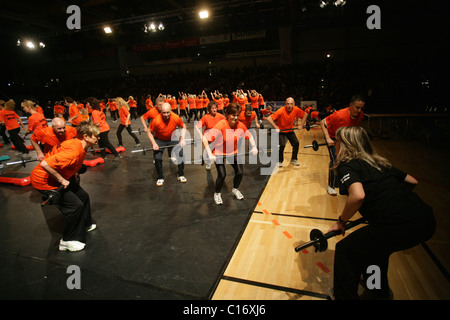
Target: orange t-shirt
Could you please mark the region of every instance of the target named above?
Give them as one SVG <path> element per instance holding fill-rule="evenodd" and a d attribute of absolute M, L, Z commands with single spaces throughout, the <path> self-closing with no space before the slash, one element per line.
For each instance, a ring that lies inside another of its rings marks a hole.
<path fill-rule="evenodd" d="M 72 139 L 77 136 L 77 132 L 75 127 L 70 126 L 66 126 L 65 134 L 61 136 L 55 134 L 52 127 L 47 127 L 40 130 L 36 131 L 31 135 L 30 139 L 37 143 L 40 142 L 44 145 L 44 155 L 51 151 L 53 147 L 63 142 L 63 141 Z"/>
<path fill-rule="evenodd" d="M 195 98 L 196 104 L 197 109 L 199 109 L 203 108 L 203 98 L 197 98 L 199 97 Z"/>
<path fill-rule="evenodd" d="M 251 96 L 248 98 L 250 99 L 250 103 L 253 109 L 258 109 L 259 105 L 258 106 L 259 97 L 255 97 Z"/>
<path fill-rule="evenodd" d="M 177 107 L 177 100 L 175 98 L 171 98 L 173 99 L 168 100 L 168 102 L 171 106 L 171 110 L 173 110 L 177 109 L 178 105 Z"/>
<path fill-rule="evenodd" d="M 21 118 L 14 112 L 15 111 L 5 109 L 1 109 L 3 110 L 0 110 L 0 121 L 3 121 L 7 130 L 11 130 L 16 129 L 20 127 L 19 122 L 16 120 Z"/>
<path fill-rule="evenodd" d="M 137 104 L 136 100 L 128 100 L 129 107 L 132 108 L 137 108 Z"/>
<path fill-rule="evenodd" d="M 111 112 L 112 111 L 116 111 L 117 109 L 117 103 L 113 101 L 112 102 L 108 102 L 108 104 Z"/>
<path fill-rule="evenodd" d="M 247 97 L 242 98 L 238 97 L 236 97 L 237 103 L 242 107 L 240 108 L 245 109 L 246 104 L 248 104 L 248 100 Z"/>
<path fill-rule="evenodd" d="M 217 108 L 218 110 L 222 110 L 224 107 L 224 99 L 222 98 L 218 98 L 220 99 L 213 99 L 216 103 L 217 104 Z"/>
<path fill-rule="evenodd" d="M 258 98 L 258 102 L 260 106 L 264 106 L 264 100 L 263 96 L 259 96 Z"/>
<path fill-rule="evenodd" d="M 245 111 L 241 111 L 241 112 L 238 119 L 241 122 L 248 128 L 252 127 L 251 126 L 252 121 L 256 118 L 256 112 L 254 111 L 253 110 L 250 117 L 248 117 L 245 115 Z"/>
<path fill-rule="evenodd" d="M 78 108 L 75 104 L 71 104 L 69 108 L 69 118 L 71 118 L 77 115 L 78 115 L 78 117 L 72 120 L 72 124 L 75 126 L 79 124 L 81 121 L 81 115 Z"/>
<path fill-rule="evenodd" d="M 187 98 L 187 99 L 189 106 L 190 109 L 196 109 L 196 98 Z"/>
<path fill-rule="evenodd" d="M 37 113 L 33 113 L 29 118 L 28 116 L 28 131 L 32 132 L 37 131 L 43 128 L 48 127 L 48 124 L 46 118 L 41 113 L 35 112 Z"/>
<path fill-rule="evenodd" d="M 188 103 L 186 99 L 179 99 L 178 101 L 180 108 L 180 110 L 185 110 L 187 106 Z"/>
<path fill-rule="evenodd" d="M 167 122 L 163 120 L 163 118 L 161 114 L 154 118 L 150 125 L 150 129 L 153 133 L 156 138 L 160 140 L 169 141 L 172 139 L 172 133 L 179 127 L 181 128 L 185 126 L 182 120 L 179 116 L 172 112 L 171 111 L 170 118 Z"/>
<path fill-rule="evenodd" d="M 119 111 L 120 123 L 122 125 L 127 125 L 131 124 L 131 120 L 129 119 L 127 123 L 127 118 L 130 113 L 126 107 L 121 107 Z"/>
<path fill-rule="evenodd" d="M 226 108 L 229 104 L 230 103 L 230 99 L 228 98 L 224 98 L 224 108 Z"/>
<path fill-rule="evenodd" d="M 203 100 L 202 103 L 202 107 L 205 108 L 207 107 L 210 101 L 207 97 L 202 99 Z"/>
<path fill-rule="evenodd" d="M 46 155 L 45 160 L 50 167 L 58 172 L 64 179 L 69 180 L 73 175 L 79 171 L 83 164 L 86 154 L 80 139 L 72 139 L 63 142 L 55 147 Z M 60 183 L 51 176 L 46 170 L 42 168 L 41 163 L 40 163 L 31 171 L 31 183 L 34 188 L 40 190 L 52 190 L 59 187 Z"/>
<path fill-rule="evenodd" d="M 153 108 L 153 103 L 151 99 L 149 97 L 145 102 L 147 110 L 149 110 Z"/>
<path fill-rule="evenodd" d="M 201 120 L 197 123 L 197 127 L 200 129 L 201 128 L 205 128 L 205 131 L 212 128 L 220 121 L 224 119 L 226 119 L 226 117 L 220 113 L 215 113 L 217 114 L 213 117 L 209 113 L 205 115 L 201 118 Z"/>
<path fill-rule="evenodd" d="M 158 108 L 152 108 L 141 116 L 145 120 L 149 119 L 153 120 L 155 118 L 159 115 L 160 115 Z"/>
<path fill-rule="evenodd" d="M 230 127 L 227 119 L 223 119 L 216 124 L 212 129 L 207 130 L 204 134 L 206 138 L 211 144 L 211 148 L 214 155 L 229 155 L 238 154 L 237 145 L 240 138 L 250 139 L 251 133 L 247 129 L 241 122 L 237 122 L 236 126 L 233 128 Z"/>
<path fill-rule="evenodd" d="M 351 118 L 349 110 L 349 106 L 348 108 L 341 109 L 326 117 L 325 120 L 330 138 L 335 139 L 335 135 L 338 128 L 343 127 L 354 126 L 358 126 L 361 121 L 364 117 L 364 113 L 361 112 L 359 117 L 355 119 Z"/>
<path fill-rule="evenodd" d="M 65 113 L 65 108 L 61 105 L 55 105 L 54 108 L 54 113 L 58 113 L 63 114 Z"/>
<path fill-rule="evenodd" d="M 288 129 L 293 128 L 294 123 L 297 118 L 303 118 L 305 112 L 296 106 L 295 105 L 290 113 L 286 112 L 286 107 L 282 107 L 270 116 L 277 124 L 280 130 L 284 130 Z M 292 132 L 290 131 L 284 131 L 287 132 Z"/>
<path fill-rule="evenodd" d="M 91 115 L 93 123 L 100 126 L 100 130 L 101 132 L 105 132 L 110 130 L 110 127 L 106 121 L 106 117 L 104 113 L 98 110 L 93 110 Z"/>

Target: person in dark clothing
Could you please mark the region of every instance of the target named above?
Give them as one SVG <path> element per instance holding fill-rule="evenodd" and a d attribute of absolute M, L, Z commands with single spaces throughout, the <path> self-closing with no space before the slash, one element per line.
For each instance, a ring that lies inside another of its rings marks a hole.
<path fill-rule="evenodd" d="M 392 253 L 410 248 L 430 239 L 435 231 L 436 224 L 432 208 L 425 203 L 412 189 L 418 182 L 414 177 L 392 166 L 388 160 L 378 155 L 373 148 L 369 136 L 363 128 L 356 126 L 340 127 L 336 133 L 336 150 L 337 156 L 334 168 L 339 179 L 339 194 L 348 195 L 347 201 L 337 222 L 328 231 L 341 230 L 344 235 L 346 222 L 358 211 L 367 220 L 368 225 L 358 229 L 339 241 L 336 246 L 334 265 L 334 280 L 333 286 L 335 300 L 352 299 L 359 299 L 357 291 L 361 275 L 367 277 L 368 266 L 375 266 L 379 268 L 380 277 L 379 286 L 371 289 L 372 296 L 379 298 L 390 298 L 390 292 L 387 278 L 389 258 Z"/>

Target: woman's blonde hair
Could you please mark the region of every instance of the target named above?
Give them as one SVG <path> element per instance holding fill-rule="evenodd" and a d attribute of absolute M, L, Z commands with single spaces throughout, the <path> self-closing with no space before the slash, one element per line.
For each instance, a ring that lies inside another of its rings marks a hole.
<path fill-rule="evenodd" d="M 356 126 L 352 126 L 348 127 L 342 127 L 337 130 L 336 135 L 336 139 L 340 142 L 339 151 L 333 169 L 336 170 L 340 163 L 349 162 L 354 159 L 360 159 L 365 161 L 378 170 L 381 171 L 392 166 L 389 160 L 377 154 L 372 145 L 369 137 L 366 131 L 362 127 Z"/>
<path fill-rule="evenodd" d="M 126 107 L 129 112 L 130 108 L 127 102 L 121 97 L 117 97 L 116 99 L 118 108 L 119 109 L 123 107 Z"/>

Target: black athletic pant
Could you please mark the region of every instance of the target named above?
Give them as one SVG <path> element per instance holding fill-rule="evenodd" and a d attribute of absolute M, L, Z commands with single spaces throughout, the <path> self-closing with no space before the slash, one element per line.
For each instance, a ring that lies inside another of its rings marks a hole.
<path fill-rule="evenodd" d="M 215 163 L 218 175 L 216 180 L 215 189 L 215 193 L 220 193 L 224 182 L 226 177 L 226 170 L 225 166 L 227 157 L 217 156 Z M 235 174 L 233 182 L 233 188 L 238 188 L 242 180 L 243 176 L 243 164 L 238 163 L 237 155 L 233 155 L 229 161 L 234 170 Z"/>
<path fill-rule="evenodd" d="M 355 300 L 360 298 L 357 293 L 359 283 L 362 275 L 365 280 L 373 274 L 367 274 L 367 268 L 372 265 L 380 267 L 380 281 L 381 285 L 380 289 L 372 289 L 373 294 L 385 298 L 389 296 L 388 273 L 389 258 L 392 253 L 410 248 L 430 239 L 435 230 L 435 222 L 432 209 L 428 206 L 422 214 L 415 214 L 411 222 L 394 225 L 384 225 L 375 227 L 368 225 L 348 234 L 341 240 L 337 243 L 336 247 L 334 265 L 334 292 L 336 300 Z"/>
<path fill-rule="evenodd" d="M 8 133 L 10 137 L 11 142 L 12 142 L 16 149 L 18 151 L 22 153 L 27 154 L 29 153 L 29 151 L 25 146 L 22 138 L 19 136 L 20 128 L 15 128 L 17 129 L 8 130 Z"/>
<path fill-rule="evenodd" d="M 98 142 L 99 147 L 101 150 L 101 157 L 105 158 L 106 154 L 106 149 L 107 147 L 110 151 L 110 152 L 116 156 L 118 156 L 118 152 L 116 150 L 109 140 L 108 135 L 110 130 L 103 132 L 100 133 L 100 138 Z"/>
<path fill-rule="evenodd" d="M 280 146 L 279 151 L 279 161 L 281 164 L 284 160 L 284 150 L 288 139 L 292 146 L 292 154 L 291 161 L 293 160 L 297 160 L 298 153 L 299 149 L 299 142 L 296 136 L 295 132 L 289 132 L 285 133 L 280 131 L 279 136 L 279 142 Z"/>
<path fill-rule="evenodd" d="M 121 134 L 124 128 L 126 128 L 127 131 L 130 136 L 135 140 L 135 144 L 139 144 L 140 142 L 136 135 L 132 132 L 132 130 L 131 125 L 126 126 L 121 124 L 118 127 L 116 134 L 118 139 L 119 145 L 122 146 L 123 146 L 122 138 Z"/>
<path fill-rule="evenodd" d="M 335 146 L 327 146 L 328 148 L 330 159 L 329 165 L 328 184 L 331 188 L 336 188 L 338 187 L 338 183 L 337 178 L 332 168 L 334 164 L 336 159 L 336 155 Z"/>
<path fill-rule="evenodd" d="M 156 139 L 155 140 L 158 145 L 160 149 L 153 152 L 154 154 L 155 165 L 157 172 L 157 179 L 164 179 L 163 168 L 163 161 L 162 159 L 164 151 L 167 148 L 168 150 L 169 157 L 175 157 L 177 162 L 178 169 L 177 176 L 184 176 L 184 161 L 185 163 L 184 157 L 183 150 L 177 142 L 169 140 L 168 141 Z M 174 147 L 166 147 L 168 146 L 172 146 Z"/>
<path fill-rule="evenodd" d="M 71 182 L 67 188 L 61 191 L 61 199 L 59 204 L 55 204 L 64 216 L 64 222 L 63 241 L 76 241 L 85 242 L 85 230 L 92 225 L 90 198 L 87 192 L 77 183 Z M 41 190 L 38 191 L 47 199 L 50 192 Z"/>

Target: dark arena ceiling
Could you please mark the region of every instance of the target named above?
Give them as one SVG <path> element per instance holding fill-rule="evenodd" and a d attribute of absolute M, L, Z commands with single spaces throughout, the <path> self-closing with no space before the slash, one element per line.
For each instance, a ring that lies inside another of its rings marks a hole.
<path fill-rule="evenodd" d="M 306 28 L 338 27 L 353 24 L 365 24 L 367 5 L 373 2 L 378 4 L 382 1 L 347 0 L 345 6 L 338 7 L 329 2 L 328 6 L 321 8 L 321 0 L 232 0 L 228 1 L 214 0 L 200 0 L 192 1 L 182 0 L 146 1 L 136 0 L 89 0 L 85 1 L 59 0 L 31 1 L 16 0 L 2 2 L 0 13 L 0 39 L 3 49 L 9 52 L 15 47 L 18 39 L 30 38 L 45 43 L 47 51 L 63 51 L 83 47 L 98 48 L 116 46 L 127 46 L 155 41 L 204 36 L 232 32 L 276 29 L 283 26 Z M 383 23 L 421 23 L 421 19 L 427 13 L 432 17 L 442 11 L 436 6 L 421 7 L 427 2 L 403 1 L 384 1 L 389 8 L 383 10 Z M 78 5 L 80 9 L 81 30 L 69 30 L 65 24 L 72 14 L 66 11 L 70 5 Z M 148 25 L 152 22 L 164 24 L 165 29 L 161 32 L 144 32 L 144 25 Z M 198 17 L 198 11 L 203 8 L 209 9 L 210 18 L 202 22 Z M 106 35 L 103 30 L 103 25 L 110 25 L 113 30 L 112 34 Z M 427 23 L 435 23 L 435 19 L 427 19 Z"/>

